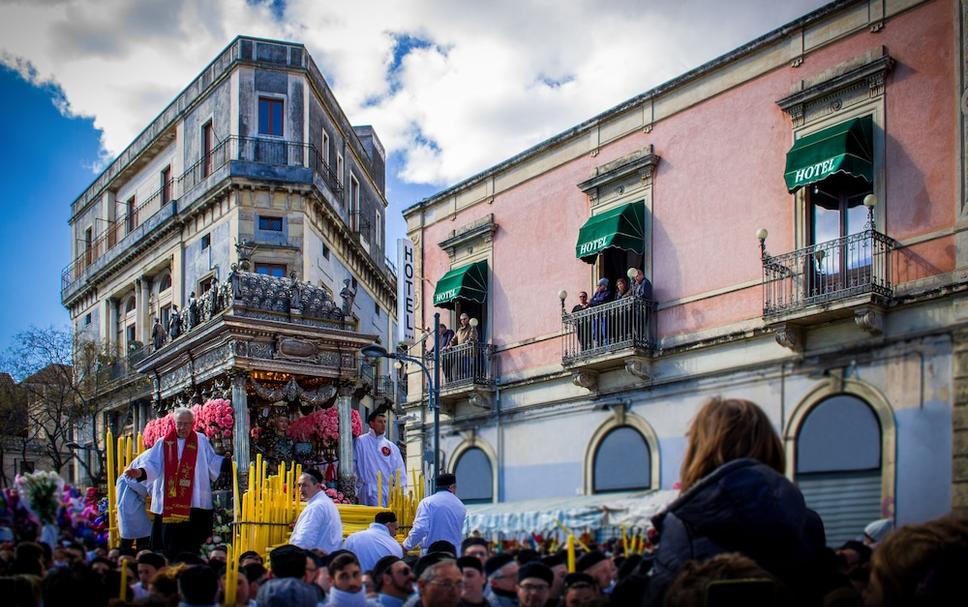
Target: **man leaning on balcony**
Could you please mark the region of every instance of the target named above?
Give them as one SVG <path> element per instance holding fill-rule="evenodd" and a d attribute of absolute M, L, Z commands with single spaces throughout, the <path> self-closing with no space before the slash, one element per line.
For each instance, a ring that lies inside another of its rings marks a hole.
<path fill-rule="evenodd" d="M 464 348 L 465 351 L 457 354 L 458 358 L 451 363 L 450 373 L 458 379 L 467 379 L 476 376 L 476 360 L 473 349 Z M 468 313 L 462 313 L 459 318 L 459 325 L 453 337 L 448 345 L 447 349 L 452 349 L 458 346 L 475 343 L 479 340 L 479 335 L 476 327 L 470 325 L 470 319 Z"/>
<path fill-rule="evenodd" d="M 652 285 L 650 281 L 644 277 L 644 272 L 636 267 L 633 285 L 625 295 L 627 297 L 633 297 L 648 301 L 652 299 Z"/>

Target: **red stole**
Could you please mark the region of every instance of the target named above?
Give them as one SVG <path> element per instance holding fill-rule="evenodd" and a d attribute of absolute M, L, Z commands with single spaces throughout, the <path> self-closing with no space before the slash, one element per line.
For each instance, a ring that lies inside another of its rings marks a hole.
<path fill-rule="evenodd" d="M 197 434 L 193 430 L 186 439 L 181 460 L 179 462 L 178 453 L 177 437 L 174 427 L 169 432 L 164 439 L 163 447 L 164 467 L 164 504 L 162 518 L 163 523 L 172 523 L 187 522 L 189 518 L 198 448 Z"/>

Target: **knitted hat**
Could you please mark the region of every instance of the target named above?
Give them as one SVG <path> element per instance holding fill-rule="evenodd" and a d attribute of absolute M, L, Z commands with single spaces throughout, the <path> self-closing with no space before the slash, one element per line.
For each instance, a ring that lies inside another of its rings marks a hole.
<path fill-rule="evenodd" d="M 455 560 L 455 557 L 451 554 L 443 552 L 429 552 L 418 560 L 414 569 L 414 574 L 416 578 L 419 578 L 426 569 L 444 560 Z"/>
<path fill-rule="evenodd" d="M 489 558 L 484 565 L 486 575 L 489 577 L 506 565 L 515 560 L 510 554 L 502 553 Z"/>
<path fill-rule="evenodd" d="M 543 557 L 541 560 L 542 563 L 551 568 L 561 565 L 565 565 L 567 562 L 567 553 L 564 551 L 558 551 L 557 553 Z"/>
<path fill-rule="evenodd" d="M 580 557 L 576 563 L 576 570 L 579 572 L 583 572 L 607 558 L 602 551 L 594 550 Z"/>
<path fill-rule="evenodd" d="M 543 564 L 537 561 L 531 561 L 520 567 L 518 574 L 518 583 L 522 582 L 527 579 L 540 579 L 551 585 L 554 580 L 554 574 L 550 568 Z"/>
<path fill-rule="evenodd" d="M 469 567 L 478 571 L 482 574 L 484 573 L 484 567 L 480 560 L 476 557 L 471 556 L 469 557 L 461 557 L 457 559 L 457 565 L 462 570 Z"/>
<path fill-rule="evenodd" d="M 609 279 L 604 277 L 602 279 L 601 277 L 597 283 L 598 286 L 606 286 L 606 288 L 609 284 Z"/>
<path fill-rule="evenodd" d="M 597 586 L 595 579 L 589 575 L 584 573 L 577 572 L 575 573 L 570 573 L 565 576 L 564 583 L 566 589 L 579 585 L 587 585 L 593 587 L 593 588 Z"/>

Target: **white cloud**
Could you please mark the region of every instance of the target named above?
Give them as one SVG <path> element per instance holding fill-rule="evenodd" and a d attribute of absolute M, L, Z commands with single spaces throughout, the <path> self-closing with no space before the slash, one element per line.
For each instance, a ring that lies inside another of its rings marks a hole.
<path fill-rule="evenodd" d="M 338 100 L 354 124 L 373 124 L 389 152 L 402 152 L 404 160 L 399 176 L 405 181 L 443 185 L 462 179 L 580 121 L 760 35 L 820 5 L 820 0 L 797 0 L 778 4 L 771 0 L 622 2 L 539 0 L 338 1 L 290 0 L 278 19 L 267 5 L 242 0 L 131 2 L 127 0 L 65 0 L 61 2 L 0 2 L 0 60 L 36 83 L 53 83 L 62 88 L 65 112 L 93 117 L 107 154 L 117 154 L 237 33 L 303 41 L 332 84 Z M 398 38 L 402 35 L 425 41 L 403 57 L 392 81 L 388 76 Z"/>

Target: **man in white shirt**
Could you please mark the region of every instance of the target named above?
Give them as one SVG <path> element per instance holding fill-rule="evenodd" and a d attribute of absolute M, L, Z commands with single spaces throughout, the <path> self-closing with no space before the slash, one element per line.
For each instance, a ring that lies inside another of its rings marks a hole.
<path fill-rule="evenodd" d="M 371 413 L 367 418 L 370 429 L 368 433 L 356 438 L 354 446 L 354 462 L 357 481 L 357 495 L 362 505 L 377 506 L 377 473 L 380 473 L 382 481 L 381 505 L 386 507 L 391 481 L 395 482 L 397 471 L 400 476 L 400 485 L 406 492 L 407 478 L 404 462 L 397 446 L 385 437 L 387 422 L 386 414 L 378 410 Z"/>
<path fill-rule="evenodd" d="M 378 561 L 385 556 L 403 557 L 403 551 L 401 545 L 396 541 L 395 537 L 397 530 L 397 519 L 395 513 L 387 511 L 375 514 L 375 522 L 370 524 L 368 529 L 356 532 L 348 536 L 345 541 L 345 548 L 356 555 L 363 571 L 372 570 Z"/>
<path fill-rule="evenodd" d="M 328 554 L 342 547 L 342 525 L 339 513 L 331 498 L 327 495 L 321 482 L 323 476 L 316 468 L 303 471 L 297 483 L 302 498 L 307 501 L 306 506 L 297 519 L 289 543 L 306 550 L 320 549 Z"/>
<path fill-rule="evenodd" d="M 466 508 L 456 494 L 457 485 L 455 474 L 439 474 L 436 485 L 436 493 L 423 499 L 418 505 L 412 528 L 403 545 L 404 550 L 408 551 L 420 545 L 422 554 L 426 554 L 428 546 L 439 540 L 447 541 L 456 547 L 461 546 L 463 535 L 463 526 L 466 515 Z"/>
<path fill-rule="evenodd" d="M 155 517 L 152 535 L 154 547 L 172 557 L 182 552 L 199 553 L 201 545 L 212 533 L 213 518 L 212 485 L 229 464 L 231 459 L 217 455 L 204 434 L 193 431 L 194 417 L 191 409 L 179 408 L 174 411 L 174 428 L 137 459 L 137 466 L 124 471 L 128 478 L 148 482 L 151 486 L 152 500 L 150 509 Z"/>

